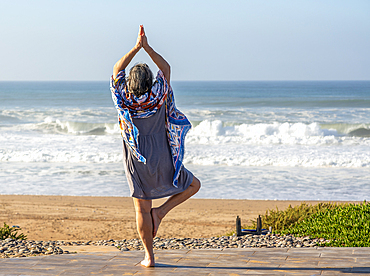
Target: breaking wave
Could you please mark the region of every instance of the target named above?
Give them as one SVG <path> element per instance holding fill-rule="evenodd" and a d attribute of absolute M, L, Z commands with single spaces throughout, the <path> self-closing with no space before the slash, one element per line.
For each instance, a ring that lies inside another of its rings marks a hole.
<path fill-rule="evenodd" d="M 321 125 L 317 123 L 306 124 L 302 123 L 280 123 L 276 122 L 268 124 L 267 123 L 253 124 L 228 125 L 219 120 L 204 120 L 194 127 L 189 133 L 186 141 L 191 144 L 251 144 L 274 145 L 278 144 L 295 145 L 324 145 L 355 144 L 369 144 L 370 140 L 365 138 L 370 136 L 370 129 L 369 125 L 361 124 L 354 125 L 346 124 L 341 124 Z"/>

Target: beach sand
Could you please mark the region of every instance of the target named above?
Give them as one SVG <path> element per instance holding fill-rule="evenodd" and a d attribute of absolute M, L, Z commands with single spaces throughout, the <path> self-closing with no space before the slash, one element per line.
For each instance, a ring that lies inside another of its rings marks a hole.
<path fill-rule="evenodd" d="M 21 227 L 22 231 L 30 240 L 101 240 L 112 239 L 116 240 L 138 238 L 136 230 L 134 205 L 131 198 L 123 197 L 102 197 L 58 196 L 10 195 L 0 195 L 0 223 L 6 222 L 10 226 L 17 225 Z M 300 205 L 301 201 L 240 200 L 206 199 L 191 199 L 172 210 L 162 222 L 157 236 L 162 238 L 179 237 L 189 237 L 196 238 L 222 235 L 235 229 L 235 220 L 238 214 L 243 225 L 248 224 L 260 214 L 264 214 L 266 210 L 278 208 L 282 210 L 290 206 Z M 161 204 L 165 200 L 154 200 L 154 206 Z M 315 204 L 319 201 L 305 201 L 310 204 Z"/>

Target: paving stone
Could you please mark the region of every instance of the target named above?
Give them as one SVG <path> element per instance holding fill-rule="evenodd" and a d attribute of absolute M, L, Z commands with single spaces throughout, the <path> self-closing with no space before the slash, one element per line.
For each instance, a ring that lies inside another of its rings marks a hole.
<path fill-rule="evenodd" d="M 287 275 L 321 275 L 321 269 L 317 268 L 302 267 L 298 268 L 292 267 L 284 267 L 280 268 L 273 270 L 280 273 L 284 273 Z"/>
<path fill-rule="evenodd" d="M 317 252 L 290 252 L 292 253 L 288 253 L 290 254 L 286 256 L 293 256 L 302 258 L 306 258 L 321 257 L 321 253 Z"/>
<path fill-rule="evenodd" d="M 257 268 L 262 268 L 260 267 L 267 268 L 278 268 L 281 264 L 282 263 L 277 261 L 259 260 L 260 261 L 254 260 L 252 260 L 248 262 L 243 266 L 250 269 Z"/>
<path fill-rule="evenodd" d="M 134 274 L 135 275 L 142 275 L 159 276 L 166 276 L 181 275 L 185 275 L 187 274 L 182 274 L 182 272 L 174 272 L 176 271 L 171 272 L 167 272 L 152 270 L 154 271 L 140 271 Z M 210 273 L 205 273 L 201 274 L 195 273 L 192 272 L 192 273 L 188 275 L 194 276 L 199 275 L 207 275 Z"/>
<path fill-rule="evenodd" d="M 83 269 L 83 270 L 79 268 L 70 268 L 72 269 L 67 269 L 63 271 L 60 271 L 56 274 L 52 274 L 54 275 L 69 276 L 73 275 L 74 276 L 78 276 L 95 275 L 99 275 L 100 274 L 98 269 Z"/>
<path fill-rule="evenodd" d="M 31 269 L 17 268 L 12 268 L 11 270 L 1 267 L 1 274 L 9 276 L 7 275 L 57 275 L 58 272 L 56 271 Z"/>
<path fill-rule="evenodd" d="M 142 275 L 173 275 L 177 267 L 163 263 L 158 263 L 158 267 L 152 268 L 145 268 L 140 265 L 137 268 L 137 274 Z"/>
<path fill-rule="evenodd" d="M 324 261 L 320 261 L 318 265 L 321 267 L 328 267 L 345 268 L 349 268 L 353 267 L 354 264 L 355 266 L 355 262 L 347 262 L 346 260 L 338 261 L 330 261 L 322 260 Z"/>
<path fill-rule="evenodd" d="M 274 257 L 280 256 L 285 257 L 291 255 L 291 254 L 287 252 L 277 251 L 273 252 L 263 251 L 257 251 L 252 255 L 255 256 L 276 256 Z"/>
<path fill-rule="evenodd" d="M 272 255 L 268 256 L 258 255 L 259 254 L 247 257 L 250 260 L 263 260 L 267 259 L 271 260 L 282 261 L 286 260 L 289 257 L 287 256 L 276 256 Z"/>
<path fill-rule="evenodd" d="M 352 272 L 352 268 L 343 268 L 339 269 L 335 268 L 337 269 L 327 269 L 322 270 L 322 275 L 336 275 L 345 274 L 347 275 L 351 273 Z"/>
<path fill-rule="evenodd" d="M 156 257 L 166 257 L 177 258 L 181 258 L 185 256 L 187 252 L 182 253 L 178 253 L 172 252 L 168 253 L 165 251 L 160 251 L 162 252 L 155 251 L 154 253 Z M 141 256 L 143 256 L 143 254 L 138 255 Z"/>
<path fill-rule="evenodd" d="M 187 262 L 189 263 L 176 264 L 175 266 L 175 270 L 173 271 L 178 271 L 180 268 L 180 270 L 184 269 L 188 270 L 191 269 L 193 271 L 204 272 L 204 269 L 208 269 L 210 268 L 209 265 L 211 264 L 207 263 L 201 263 Z"/>
<path fill-rule="evenodd" d="M 144 258 L 144 252 L 136 251 L 118 252 L 66 254 L 60 255 L 34 257 L 15 259 L 2 259 L 0 263 L 0 274 L 11 275 L 11 274 L 38 275 L 131 275 L 239 275 L 249 274 L 278 275 L 335 275 L 344 273 L 349 274 L 370 274 L 370 248 L 361 249 L 345 248 L 296 249 L 270 248 L 253 248 L 253 250 L 248 249 L 202 250 L 181 250 L 155 251 L 155 256 L 158 267 L 152 268 L 142 268 L 139 263 Z"/>
<path fill-rule="evenodd" d="M 79 245 L 81 246 L 58 246 L 64 251 L 75 252 L 79 253 L 90 252 L 119 252 L 119 250 L 117 247 L 113 246 L 85 246 Z"/>
<path fill-rule="evenodd" d="M 240 270 L 243 269 L 247 270 L 249 269 L 247 263 L 248 262 L 229 262 L 231 263 L 225 262 L 220 262 L 218 263 L 211 263 L 206 267 L 212 268 L 219 269 L 217 268 L 225 269 L 229 268 L 232 269 L 236 269 Z"/>
<path fill-rule="evenodd" d="M 361 259 L 366 258 L 364 259 L 368 258 L 367 254 L 369 254 L 369 251 L 366 255 L 365 253 L 361 254 L 354 253 L 348 256 L 350 256 L 350 257 L 358 259 Z"/>
<path fill-rule="evenodd" d="M 288 262 L 303 262 L 303 263 L 307 261 L 308 262 L 318 262 L 323 260 L 323 258 L 317 257 L 312 257 L 310 256 L 306 257 L 298 256 L 292 255 L 294 256 L 288 256 L 285 261 Z"/>
<path fill-rule="evenodd" d="M 92 273 L 92 275 L 137 275 L 137 271 L 135 270 L 130 271 L 120 270 L 106 270 L 102 271 L 99 271 L 99 273 Z"/>
<path fill-rule="evenodd" d="M 342 259 L 353 259 L 356 257 L 352 255 L 354 254 L 349 253 L 339 252 L 321 252 L 320 257 L 325 258 L 334 258 L 338 257 Z M 362 254 L 361 256 L 363 256 Z"/>
<path fill-rule="evenodd" d="M 236 260 L 241 263 L 247 263 L 250 259 L 246 257 L 240 257 L 236 259 L 235 257 L 231 258 L 232 257 L 223 257 L 218 259 L 211 262 L 215 262 L 226 263 L 232 262 L 236 262 L 234 261 Z"/>
<path fill-rule="evenodd" d="M 286 275 L 286 272 L 282 271 L 275 270 L 271 271 L 259 270 L 249 270 L 244 273 L 246 275 L 272 275 L 270 276 L 279 275 Z"/>
<path fill-rule="evenodd" d="M 274 247 L 276 248 L 249 248 L 250 251 L 263 252 L 271 253 L 278 252 L 288 252 L 289 250 L 289 248 L 278 248 Z M 230 249 L 225 249 L 225 251 L 228 250 L 232 250 Z M 239 249 L 237 250 L 241 250 L 243 249 Z"/>
<path fill-rule="evenodd" d="M 219 275 L 224 276 L 233 276 L 246 275 L 244 274 L 248 272 L 247 271 L 243 271 L 243 273 L 238 272 L 232 273 L 226 273 L 228 272 L 220 273 L 222 272 L 218 273 L 213 273 L 205 274 L 203 275 L 214 276 L 214 275 L 221 276 Z"/>
<path fill-rule="evenodd" d="M 224 259 L 229 258 L 229 259 L 232 258 L 243 258 L 247 259 L 248 258 L 253 257 L 253 253 L 247 254 L 234 254 L 224 253 L 226 254 L 221 254 L 217 257 L 220 258 L 226 258 Z"/>
<path fill-rule="evenodd" d="M 179 267 L 174 270 L 174 275 L 178 274 L 181 275 L 193 275 L 193 272 L 205 274 L 214 273 L 215 275 L 228 273 L 229 275 L 232 274 L 245 274 L 248 270 L 248 268 L 227 267 L 209 267 L 193 266 L 190 266 L 186 267 Z"/>
<path fill-rule="evenodd" d="M 316 261 L 308 261 L 300 260 L 302 261 L 297 261 L 285 262 L 278 267 L 282 268 L 289 267 L 293 268 L 302 267 L 306 267 L 319 269 L 320 266 L 317 264 L 320 262 Z"/>
<path fill-rule="evenodd" d="M 367 247 L 361 247 L 359 248 L 353 248 L 353 254 L 368 254 L 369 252 L 369 248 Z"/>

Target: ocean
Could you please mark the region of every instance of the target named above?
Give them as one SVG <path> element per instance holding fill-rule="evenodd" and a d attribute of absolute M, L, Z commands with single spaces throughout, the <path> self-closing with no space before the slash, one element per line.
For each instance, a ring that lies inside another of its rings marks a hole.
<path fill-rule="evenodd" d="M 274 81 L 184 82 L 174 81 L 172 85 L 175 95 L 177 107 L 187 115 L 193 125 L 186 138 L 184 165 L 202 181 L 202 188 L 195 197 L 202 198 L 293 200 L 364 200 L 370 197 L 370 81 Z M 111 196 L 130 196 L 122 162 L 122 140 L 117 122 L 117 113 L 112 103 L 108 81 L 102 82 L 0 82 L 0 194 Z"/>

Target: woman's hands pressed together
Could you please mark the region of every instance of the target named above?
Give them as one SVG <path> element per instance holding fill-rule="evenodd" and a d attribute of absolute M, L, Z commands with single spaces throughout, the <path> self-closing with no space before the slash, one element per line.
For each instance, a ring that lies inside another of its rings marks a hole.
<path fill-rule="evenodd" d="M 149 46 L 147 38 L 144 29 L 143 25 L 140 25 L 137 40 L 134 48 L 130 51 L 116 63 L 113 69 L 113 77 L 115 78 L 118 72 L 126 68 L 133 58 L 142 47 L 151 58 L 153 61 L 163 73 L 168 83 L 170 83 L 170 66 L 163 57 L 156 52 Z"/>
<path fill-rule="evenodd" d="M 139 30 L 138 36 L 137 39 L 135 46 L 136 49 L 141 49 L 143 46 L 143 36 L 145 36 L 143 25 L 140 25 Z"/>
<path fill-rule="evenodd" d="M 148 48 L 149 46 L 145 33 L 143 25 L 140 25 L 139 32 L 136 43 L 135 48 L 139 49 L 144 48 L 144 50 Z"/>

